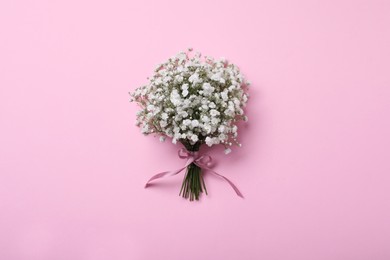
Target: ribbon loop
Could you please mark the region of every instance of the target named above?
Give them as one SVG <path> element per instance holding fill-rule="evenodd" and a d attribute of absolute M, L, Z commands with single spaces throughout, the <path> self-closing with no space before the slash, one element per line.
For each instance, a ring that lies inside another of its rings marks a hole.
<path fill-rule="evenodd" d="M 185 169 L 192 163 L 196 164 L 200 168 L 207 171 L 224 180 L 230 185 L 239 197 L 244 198 L 242 194 L 236 186 L 227 178 L 223 175 L 219 174 L 210 168 L 212 163 L 212 158 L 210 155 L 206 154 L 199 156 L 197 152 L 187 151 L 184 147 L 178 150 L 178 154 L 179 158 L 183 159 L 187 159 L 185 166 L 179 169 L 172 171 L 167 171 L 156 174 L 149 179 L 144 187 L 147 188 L 151 181 L 168 176 L 172 176 L 176 175 Z"/>
<path fill-rule="evenodd" d="M 212 157 L 206 154 L 201 156 L 195 160 L 197 163 L 205 165 L 209 167 L 211 166 L 212 161 Z"/>

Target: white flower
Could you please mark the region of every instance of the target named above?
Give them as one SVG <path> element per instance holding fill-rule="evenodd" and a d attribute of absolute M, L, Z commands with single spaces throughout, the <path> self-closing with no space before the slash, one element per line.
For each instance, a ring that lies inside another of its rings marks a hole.
<path fill-rule="evenodd" d="M 160 125 L 163 129 L 164 128 L 168 125 L 167 121 L 162 120 L 160 121 Z"/>
<path fill-rule="evenodd" d="M 161 141 L 159 142 L 163 142 L 167 139 L 166 138 L 165 136 L 160 136 L 159 140 Z"/>
<path fill-rule="evenodd" d="M 191 139 L 194 143 L 198 141 L 198 136 L 194 134 L 191 136 Z"/>
<path fill-rule="evenodd" d="M 186 53 L 185 52 L 181 52 L 177 54 L 176 57 L 178 60 L 182 60 L 186 59 Z"/>
<path fill-rule="evenodd" d="M 205 142 L 208 146 L 212 146 L 213 144 L 213 142 L 212 137 L 211 139 L 208 135 L 205 140 Z"/>
<path fill-rule="evenodd" d="M 236 85 L 232 85 L 227 89 L 232 92 L 232 91 L 236 89 Z"/>
<path fill-rule="evenodd" d="M 181 98 L 177 90 L 175 90 L 177 89 L 173 90 L 170 96 L 170 101 L 171 101 L 173 105 L 178 106 L 182 103 L 181 100 Z"/>
<path fill-rule="evenodd" d="M 168 114 L 166 113 L 162 113 L 161 116 L 162 121 L 163 120 L 167 120 L 168 118 Z"/>
<path fill-rule="evenodd" d="M 226 140 L 227 136 L 225 134 L 221 133 L 218 137 L 218 138 L 221 142 Z"/>
<path fill-rule="evenodd" d="M 233 117 L 234 115 L 234 109 L 229 108 L 225 110 L 224 113 L 226 115 L 230 117 Z"/>
<path fill-rule="evenodd" d="M 208 116 L 204 115 L 201 117 L 201 120 L 206 123 L 210 122 L 210 120 Z"/>
<path fill-rule="evenodd" d="M 216 108 L 216 104 L 214 102 L 210 102 L 208 106 L 211 108 Z"/>
<path fill-rule="evenodd" d="M 210 124 L 205 124 L 204 123 L 203 128 L 206 132 L 206 133 L 210 134 L 208 133 L 211 133 L 212 128 Z"/>
<path fill-rule="evenodd" d="M 221 92 L 221 96 L 224 101 L 227 101 L 228 99 L 228 95 L 227 91 L 223 91 L 225 92 Z"/>
<path fill-rule="evenodd" d="M 193 83 L 194 86 L 196 84 L 203 81 L 199 78 L 199 74 L 197 73 L 195 73 L 191 75 L 188 80 L 189 82 Z"/>
<path fill-rule="evenodd" d="M 179 75 L 178 74 L 175 78 L 176 81 L 180 83 L 181 82 L 182 82 L 184 78 L 182 77 L 184 76 Z"/>
<path fill-rule="evenodd" d="M 202 87 L 204 96 L 209 96 L 214 92 L 215 88 L 210 85 L 212 84 L 205 82 L 207 83 L 203 83 Z"/>
<path fill-rule="evenodd" d="M 153 111 L 155 108 L 155 106 L 151 104 L 147 106 L 147 110 L 149 111 Z"/>
<path fill-rule="evenodd" d="M 183 84 L 181 87 L 182 90 L 185 91 L 183 90 L 188 90 L 189 86 L 189 84 L 185 83 L 187 84 Z"/>
<path fill-rule="evenodd" d="M 210 110 L 210 115 L 213 117 L 220 115 L 220 112 L 215 109 L 211 109 L 213 110 Z"/>
<path fill-rule="evenodd" d="M 171 79 L 171 77 L 167 76 L 168 77 L 164 77 L 163 80 L 164 83 L 168 83 Z"/>
<path fill-rule="evenodd" d="M 192 124 L 192 121 L 188 119 L 184 120 L 182 123 L 184 124 L 182 125 L 188 126 Z"/>
<path fill-rule="evenodd" d="M 143 125 L 141 129 L 141 133 L 146 134 L 150 133 L 149 132 L 149 125 Z"/>
<path fill-rule="evenodd" d="M 199 121 L 197 120 L 192 120 L 191 125 L 192 123 L 192 127 L 196 127 L 199 126 Z"/>
<path fill-rule="evenodd" d="M 211 121 L 212 126 L 213 125 L 217 125 L 220 121 L 220 119 L 218 118 L 212 118 Z"/>
<path fill-rule="evenodd" d="M 217 81 L 223 84 L 225 83 L 225 79 L 222 77 L 222 73 L 221 72 L 217 72 L 219 73 L 214 73 L 216 74 L 212 75 L 211 79 L 215 81 Z"/>
<path fill-rule="evenodd" d="M 226 148 L 224 151 L 224 152 L 226 155 L 230 153 L 231 153 L 231 149 L 230 148 Z"/>
<path fill-rule="evenodd" d="M 211 79 L 215 81 L 219 81 L 221 77 L 221 73 L 216 73 L 212 75 L 211 78 Z"/>
<path fill-rule="evenodd" d="M 186 118 L 188 115 L 189 114 L 185 111 L 182 111 L 180 112 L 177 113 L 183 118 Z"/>
<path fill-rule="evenodd" d="M 224 133 L 226 129 L 227 128 L 223 125 L 221 125 L 218 127 L 218 131 L 221 133 Z"/>

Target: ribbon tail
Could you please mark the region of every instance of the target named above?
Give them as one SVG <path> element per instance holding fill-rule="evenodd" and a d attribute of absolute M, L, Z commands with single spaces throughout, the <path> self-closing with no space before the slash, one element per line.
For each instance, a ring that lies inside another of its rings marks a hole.
<path fill-rule="evenodd" d="M 232 187 L 235 192 L 239 197 L 244 198 L 244 197 L 237 187 L 237 186 L 234 185 L 234 183 L 224 176 L 220 174 L 219 174 L 206 166 L 202 165 L 200 165 L 196 164 L 200 167 L 204 169 L 209 171 L 215 175 L 223 179 L 227 182 L 228 182 L 231 187 Z"/>
<path fill-rule="evenodd" d="M 167 171 L 156 174 L 149 179 L 145 185 L 144 188 L 147 188 L 149 186 L 150 182 L 157 179 L 162 178 L 166 176 L 173 176 L 179 173 L 185 169 L 188 165 L 192 163 L 193 159 L 189 159 L 184 167 L 181 168 L 177 170 L 171 171 Z"/>

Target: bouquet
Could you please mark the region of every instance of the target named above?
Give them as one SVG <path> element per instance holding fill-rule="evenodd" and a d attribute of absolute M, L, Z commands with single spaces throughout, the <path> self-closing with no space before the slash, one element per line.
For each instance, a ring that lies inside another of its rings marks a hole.
<path fill-rule="evenodd" d="M 211 146 L 216 145 L 224 145 L 226 154 L 230 153 L 232 145 L 241 146 L 238 140 L 238 122 L 249 120 L 243 110 L 247 103 L 249 95 L 247 91 L 250 84 L 243 76 L 237 66 L 223 58 L 216 60 L 207 56 L 203 58 L 199 52 L 193 54 L 192 49 L 188 49 L 188 51 L 179 53 L 156 67 L 147 84 L 139 87 L 130 93 L 132 101 L 136 102 L 141 108 L 137 113 L 136 125 L 140 127 L 141 131 L 145 136 L 150 134 L 159 136 L 160 141 L 165 141 L 169 137 L 174 144 L 181 143 L 184 147 L 179 152 L 179 157 L 188 159 L 184 167 L 175 171 L 168 171 L 157 174 L 148 181 L 146 187 L 148 186 L 149 182 L 167 175 L 175 175 L 186 168 L 186 172 L 179 195 L 191 200 L 199 200 L 200 194 L 207 191 L 203 176 L 205 170 L 210 172 L 224 179 L 231 185 L 238 195 L 242 197 L 242 195 L 234 184 L 225 177 L 217 173 L 210 168 L 212 158 L 208 155 L 198 155 L 199 148 L 203 145 Z"/>

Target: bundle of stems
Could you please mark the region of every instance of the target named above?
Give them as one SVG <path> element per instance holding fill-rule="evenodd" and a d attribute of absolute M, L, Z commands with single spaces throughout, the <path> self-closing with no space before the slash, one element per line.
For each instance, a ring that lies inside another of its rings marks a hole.
<path fill-rule="evenodd" d="M 203 176 L 202 169 L 194 163 L 187 166 L 186 172 L 179 195 L 186 199 L 189 199 L 190 201 L 199 200 L 201 193 L 205 192 L 207 196 L 207 191 L 204 180 Z M 202 142 L 198 142 L 193 145 L 185 141 L 182 141 L 183 145 L 185 146 L 187 150 L 191 152 L 195 152 L 199 151 L 200 146 Z"/>

